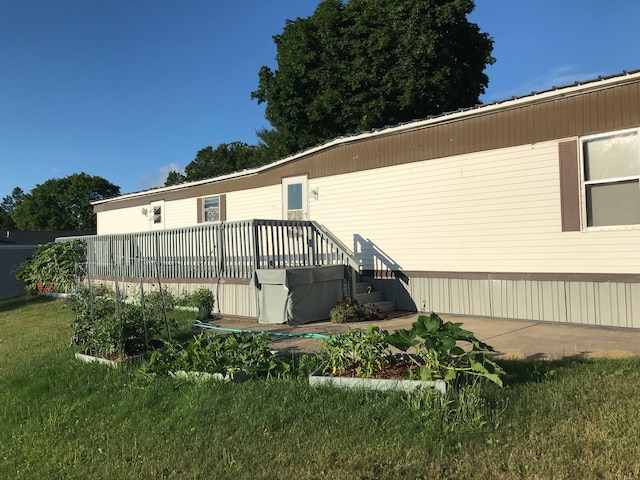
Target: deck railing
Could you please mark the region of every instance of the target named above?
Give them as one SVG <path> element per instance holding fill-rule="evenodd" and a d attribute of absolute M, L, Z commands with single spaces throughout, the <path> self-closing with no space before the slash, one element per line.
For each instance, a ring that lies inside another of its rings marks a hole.
<path fill-rule="evenodd" d="M 61 238 L 59 242 L 81 238 L 86 244 L 86 270 L 89 275 L 112 277 L 116 270 L 118 276 L 136 278 L 191 279 L 219 278 L 251 278 L 256 269 L 287 268 L 303 266 L 346 265 L 358 272 L 360 263 L 353 253 L 333 234 L 316 222 L 308 221 L 264 220 L 249 220 L 158 231 Z"/>

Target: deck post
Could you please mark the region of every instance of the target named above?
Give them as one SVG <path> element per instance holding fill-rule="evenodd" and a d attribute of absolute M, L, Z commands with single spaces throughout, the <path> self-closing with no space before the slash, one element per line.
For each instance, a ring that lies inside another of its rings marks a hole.
<path fill-rule="evenodd" d="M 313 266 L 316 264 L 315 259 L 316 259 L 315 254 L 315 244 L 313 236 L 311 234 L 311 230 L 312 229 L 308 228 L 307 245 L 308 262 L 307 263 L 308 266 Z"/>

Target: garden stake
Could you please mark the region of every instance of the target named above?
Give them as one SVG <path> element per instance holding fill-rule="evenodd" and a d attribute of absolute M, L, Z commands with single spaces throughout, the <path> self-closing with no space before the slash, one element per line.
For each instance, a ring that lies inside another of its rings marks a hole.
<path fill-rule="evenodd" d="M 160 291 L 160 295 L 162 303 L 163 315 L 166 327 L 168 338 L 170 342 L 172 339 L 171 335 L 170 326 L 167 317 L 165 300 L 160 277 L 159 260 L 156 255 L 156 260 L 155 264 L 156 270 L 156 275 L 158 282 L 158 286 Z"/>
<path fill-rule="evenodd" d="M 143 326 L 144 330 L 145 340 L 145 347 L 148 352 L 150 349 L 149 344 L 148 331 L 146 317 L 146 311 L 144 297 L 143 279 L 142 278 L 141 268 L 139 268 L 140 274 L 139 278 L 140 282 L 140 296 L 142 311 Z"/>

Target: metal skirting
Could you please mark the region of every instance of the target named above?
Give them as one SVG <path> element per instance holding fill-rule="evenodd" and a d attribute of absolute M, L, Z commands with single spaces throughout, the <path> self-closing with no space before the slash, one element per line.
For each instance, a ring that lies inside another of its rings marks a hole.
<path fill-rule="evenodd" d="M 402 279 L 371 279 L 379 290 L 383 290 L 387 299 L 396 301 L 399 310 L 419 311 L 528 320 L 630 328 L 640 328 L 640 283 L 527 280 L 406 277 Z"/>
<path fill-rule="evenodd" d="M 627 328 L 640 328 L 640 283 L 563 281 L 491 279 L 474 279 L 407 277 L 401 280 L 393 278 L 378 279 L 363 277 L 378 290 L 383 291 L 386 299 L 396 302 L 398 310 L 491 317 Z M 203 284 L 179 282 L 161 284 L 178 294 L 196 289 L 203 285 L 211 288 L 216 299 L 215 313 L 231 316 L 258 318 L 259 312 L 256 288 L 252 284 L 226 283 L 223 278 L 220 283 L 210 283 Z M 119 284 L 120 290 L 127 295 L 135 296 L 139 292 L 140 284 L 136 282 Z M 153 283 L 144 285 L 145 290 L 157 288 Z M 106 284 L 113 283 L 102 280 Z"/>
<path fill-rule="evenodd" d="M 202 287 L 210 288 L 214 295 L 215 304 L 212 313 L 241 317 L 258 318 L 258 310 L 257 291 L 255 287 L 249 284 L 232 282 L 226 283 L 224 278 L 220 283 L 213 283 L 175 282 L 167 281 L 162 283 L 162 287 L 167 289 L 176 295 L 192 292 Z M 140 282 L 118 281 L 118 288 L 121 295 L 125 298 L 138 299 L 140 294 Z M 103 278 L 101 279 L 92 279 L 93 285 L 103 285 L 111 289 L 115 288 L 115 281 Z M 156 281 L 143 282 L 142 287 L 146 293 L 159 290 Z"/>

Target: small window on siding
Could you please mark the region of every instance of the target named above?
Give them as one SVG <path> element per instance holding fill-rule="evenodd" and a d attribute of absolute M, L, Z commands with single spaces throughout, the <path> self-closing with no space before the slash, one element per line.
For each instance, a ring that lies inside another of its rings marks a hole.
<path fill-rule="evenodd" d="M 640 136 L 638 130 L 634 130 L 590 137 L 582 140 L 584 218 L 586 227 L 599 227 L 629 225 L 640 225 Z"/>
<path fill-rule="evenodd" d="M 216 222 L 220 221 L 220 196 L 214 196 L 212 197 L 208 197 L 203 199 L 203 222 Z"/>
<path fill-rule="evenodd" d="M 154 224 L 158 224 L 162 223 L 162 207 L 160 206 L 154 206 L 153 209 L 153 222 Z"/>

